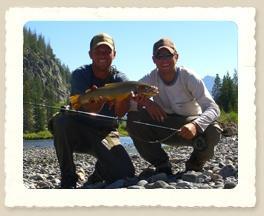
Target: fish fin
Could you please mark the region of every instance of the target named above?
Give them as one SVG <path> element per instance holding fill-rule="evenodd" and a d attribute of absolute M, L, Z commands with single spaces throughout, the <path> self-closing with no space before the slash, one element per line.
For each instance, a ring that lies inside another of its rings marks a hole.
<path fill-rule="evenodd" d="M 74 96 L 70 96 L 69 100 L 70 98 L 70 102 L 73 108 L 77 110 L 78 109 L 80 108 L 79 99 L 80 95 L 72 95 Z"/>

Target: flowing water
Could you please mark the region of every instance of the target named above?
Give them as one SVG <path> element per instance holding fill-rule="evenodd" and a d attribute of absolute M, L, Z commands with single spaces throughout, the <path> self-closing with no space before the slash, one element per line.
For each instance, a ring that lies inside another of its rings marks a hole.
<path fill-rule="evenodd" d="M 38 140 L 24 140 L 23 143 L 23 147 L 24 149 L 31 148 L 54 148 L 53 139 L 42 139 Z M 132 139 L 129 137 L 120 137 L 121 144 L 122 144 L 129 154 L 136 154 L 137 152 L 134 146 Z"/>

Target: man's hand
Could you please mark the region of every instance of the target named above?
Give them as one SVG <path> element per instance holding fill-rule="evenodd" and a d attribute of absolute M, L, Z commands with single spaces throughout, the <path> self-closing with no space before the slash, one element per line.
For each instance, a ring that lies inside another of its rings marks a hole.
<path fill-rule="evenodd" d="M 132 98 L 141 106 L 144 106 L 151 117 L 154 120 L 161 122 L 165 121 L 164 120 L 167 116 L 166 112 L 161 108 L 158 104 L 151 100 L 147 97 L 143 95 L 137 95 Z"/>
<path fill-rule="evenodd" d="M 190 122 L 192 123 L 188 123 L 182 126 L 180 130 L 180 135 L 184 138 L 188 140 L 190 140 L 194 138 L 196 136 L 197 132 L 197 128 L 196 123 Z"/>

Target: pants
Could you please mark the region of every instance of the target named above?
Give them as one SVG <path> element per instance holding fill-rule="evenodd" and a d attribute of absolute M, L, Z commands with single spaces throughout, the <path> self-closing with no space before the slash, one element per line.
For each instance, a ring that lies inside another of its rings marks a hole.
<path fill-rule="evenodd" d="M 126 151 L 120 143 L 118 132 L 113 130 L 96 125 L 96 120 L 90 121 L 89 117 L 74 113 L 70 113 L 64 112 L 54 116 L 50 123 L 50 128 L 52 129 L 54 136 L 54 143 L 61 172 L 62 182 L 70 178 L 74 178 L 76 176 L 75 171 L 75 167 L 73 159 L 73 152 L 86 153 L 91 155 L 97 158 L 96 169 L 102 179 L 111 182 L 121 178 L 130 177 L 134 176 L 135 169 Z"/>
<path fill-rule="evenodd" d="M 133 121 L 137 121 L 146 122 L 152 124 L 164 126 L 179 129 L 185 124 L 192 121 L 198 117 L 196 116 L 187 117 L 174 114 L 169 115 L 162 123 L 154 121 L 147 112 L 146 110 L 142 109 L 143 110 L 128 112 L 128 121 L 127 128 L 136 148 L 141 156 L 150 163 L 156 167 L 169 161 L 168 155 L 163 149 L 160 142 L 153 143 L 147 142 L 150 141 L 161 140 L 169 136 L 174 132 L 169 130 L 133 123 Z M 219 125 L 215 122 L 210 125 L 207 128 L 202 135 L 203 135 L 206 143 L 206 147 L 202 151 L 194 148 L 193 154 L 199 159 L 203 161 L 206 161 L 213 157 L 214 153 L 214 147 L 218 142 L 220 138 L 221 133 L 221 129 Z M 168 138 L 163 143 L 174 146 L 193 146 L 193 140 L 187 140 L 176 134 Z"/>

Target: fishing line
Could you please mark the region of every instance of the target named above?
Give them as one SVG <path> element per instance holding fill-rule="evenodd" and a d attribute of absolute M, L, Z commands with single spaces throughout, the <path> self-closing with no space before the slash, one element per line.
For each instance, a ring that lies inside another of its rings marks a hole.
<path fill-rule="evenodd" d="M 95 117 L 99 117 L 120 121 L 128 122 L 128 120 L 124 118 L 110 116 L 96 113 L 94 113 L 83 111 L 71 109 L 69 105 L 63 106 L 62 107 L 52 106 L 44 104 L 37 104 L 29 102 L 24 102 L 24 104 L 35 106 L 45 107 L 53 109 L 57 109 L 63 111 L 87 115 Z M 153 144 L 156 143 L 162 143 L 166 141 L 172 137 L 180 132 L 182 130 L 169 127 L 158 125 L 137 121 L 133 120 L 135 121 L 131 121 L 132 123 L 139 124 L 147 126 L 152 127 L 163 129 L 173 131 L 170 135 L 162 139 L 150 141 L 151 140 L 145 140 L 139 137 L 135 136 L 134 137 L 140 141 L 141 141 Z M 198 150 L 204 150 L 207 146 L 206 142 L 202 136 L 199 136 L 193 139 L 193 146 Z"/>

